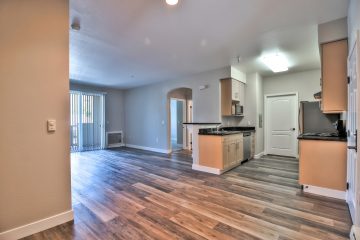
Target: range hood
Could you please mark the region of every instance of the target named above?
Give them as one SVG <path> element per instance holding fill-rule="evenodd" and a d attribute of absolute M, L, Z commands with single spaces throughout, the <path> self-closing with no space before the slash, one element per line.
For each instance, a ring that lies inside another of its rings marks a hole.
<path fill-rule="evenodd" d="M 314 98 L 317 100 L 321 100 L 322 98 L 322 92 L 321 91 L 314 94 Z"/>

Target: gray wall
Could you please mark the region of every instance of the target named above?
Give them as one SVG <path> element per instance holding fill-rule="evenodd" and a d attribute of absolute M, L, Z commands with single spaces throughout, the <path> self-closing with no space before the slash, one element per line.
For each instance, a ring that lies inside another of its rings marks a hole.
<path fill-rule="evenodd" d="M 273 77 L 263 79 L 263 90 L 264 94 L 274 94 L 290 92 L 298 92 L 299 96 L 299 101 L 314 101 L 313 94 L 317 92 L 321 91 L 320 82 L 321 74 L 321 70 L 313 70 L 311 71 L 307 71 L 295 73 L 285 74 L 280 75 Z"/>
<path fill-rule="evenodd" d="M 343 39 L 348 37 L 348 29 L 347 18 L 342 18 L 336 20 L 325 23 L 318 25 L 318 42 L 320 43 L 324 43 L 338 40 Z"/>
<path fill-rule="evenodd" d="M 350 50 L 355 41 L 356 37 L 356 31 L 360 29 L 360 0 L 350 0 L 348 11 L 348 24 L 349 44 L 349 48 Z"/>
<path fill-rule="evenodd" d="M 263 121 L 264 117 L 264 105 L 263 84 L 263 80 L 261 76 L 257 74 L 256 78 L 257 78 L 256 92 L 256 96 L 257 100 L 256 99 L 257 107 L 257 111 L 255 123 L 256 123 L 256 134 L 255 153 L 257 154 L 262 153 L 264 150 L 264 125 Z M 260 116 L 262 120 L 262 123 L 260 127 Z"/>
<path fill-rule="evenodd" d="M 246 79 L 245 92 L 245 96 L 244 117 L 222 117 L 222 122 L 224 126 L 255 126 L 256 130 L 256 146 L 255 153 L 258 154 L 264 152 L 263 127 L 259 128 L 259 117 L 260 113 L 263 117 L 263 81 L 261 76 L 257 73 L 253 73 L 251 74 L 247 74 Z"/>
<path fill-rule="evenodd" d="M 122 90 L 105 88 L 101 87 L 71 83 L 70 88 L 71 90 L 86 91 L 93 91 L 104 92 L 106 93 L 105 98 L 105 120 L 106 124 L 105 129 L 106 132 L 111 131 L 118 131 L 123 130 L 125 133 L 125 123 L 124 100 L 124 91 Z"/>
<path fill-rule="evenodd" d="M 184 87 L 192 89 L 193 111 L 193 122 L 221 122 L 220 113 L 220 83 L 219 79 L 229 77 L 230 75 L 230 68 L 221 69 L 195 75 L 179 80 L 163 82 L 147 86 L 132 89 L 125 91 L 125 125 L 126 131 L 125 135 L 127 144 L 166 150 L 170 148 L 167 136 L 169 126 L 168 123 L 170 120 L 168 94 L 173 89 Z M 209 87 L 204 90 L 199 90 L 200 85 L 206 85 Z"/>

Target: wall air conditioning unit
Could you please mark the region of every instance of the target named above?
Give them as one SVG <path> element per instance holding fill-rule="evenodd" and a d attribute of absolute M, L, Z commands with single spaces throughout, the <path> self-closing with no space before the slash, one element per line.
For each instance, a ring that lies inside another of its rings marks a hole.
<path fill-rule="evenodd" d="M 106 132 L 106 148 L 114 148 L 124 146 L 123 136 L 123 132 L 121 131 L 115 131 L 111 132 Z"/>

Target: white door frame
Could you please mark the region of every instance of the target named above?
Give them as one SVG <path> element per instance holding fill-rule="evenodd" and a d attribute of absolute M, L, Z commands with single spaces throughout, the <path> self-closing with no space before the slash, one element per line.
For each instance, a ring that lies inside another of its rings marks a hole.
<path fill-rule="evenodd" d="M 360 158 L 360 145 L 359 140 L 358 138 L 357 147 L 357 151 L 355 171 L 354 188 L 355 201 L 354 206 L 355 204 L 354 214 L 350 217 L 352 217 L 353 223 L 355 226 L 360 227 L 360 209 L 359 205 L 360 189 L 360 174 L 358 174 L 360 171 L 360 166 L 359 162 Z M 353 46 L 351 46 L 348 58 L 348 65 L 349 67 L 350 58 L 352 54 L 356 54 L 356 67 L 355 65 L 357 72 L 357 90 L 359 90 L 360 84 L 360 43 L 359 45 L 360 37 L 360 31 L 359 29 L 356 33 L 356 38 L 354 43 Z M 359 112 L 357 112 L 356 119 L 357 130 L 357 134 L 359 134 L 360 120 L 359 116 Z M 346 196 L 346 200 L 349 204 L 350 199 L 349 198 L 349 193 L 347 189 Z M 360 106 L 360 98 L 358 95 L 357 100 L 357 106 Z M 348 170 L 347 175 L 347 180 L 349 183 L 349 179 L 351 176 Z M 348 164 L 347 169 L 350 168 Z M 351 208 L 350 204 L 348 208 Z M 349 157 L 349 154 L 346 155 Z"/>
<path fill-rule="evenodd" d="M 186 122 L 187 120 L 187 100 L 183 99 L 170 97 L 170 131 L 170 148 L 172 152 L 171 135 L 171 100 L 174 100 L 183 102 L 183 122 Z M 185 126 L 183 126 L 183 149 L 186 149 L 187 147 L 187 130 Z"/>
<path fill-rule="evenodd" d="M 299 133 L 298 132 L 299 125 L 298 121 L 299 115 L 298 107 L 299 109 L 299 103 L 298 92 L 284 92 L 286 93 L 269 94 L 265 94 L 264 97 L 264 146 L 264 154 L 267 155 L 268 153 L 269 145 L 268 138 L 269 136 L 268 131 L 269 128 L 268 123 L 268 114 L 267 99 L 270 97 L 274 97 L 289 96 L 294 95 L 297 103 L 298 108 L 296 110 L 296 121 L 297 123 L 295 127 L 295 132 Z M 296 144 L 295 147 L 295 156 L 293 157 L 298 157 L 298 144 Z M 296 134 L 295 137 L 297 137 Z"/>

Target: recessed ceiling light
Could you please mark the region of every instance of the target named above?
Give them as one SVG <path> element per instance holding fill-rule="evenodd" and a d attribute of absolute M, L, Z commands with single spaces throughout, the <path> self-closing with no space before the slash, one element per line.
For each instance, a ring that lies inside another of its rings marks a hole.
<path fill-rule="evenodd" d="M 178 2 L 178 0 L 166 0 L 166 3 L 169 5 L 176 5 Z"/>
<path fill-rule="evenodd" d="M 262 62 L 275 73 L 281 72 L 288 71 L 289 67 L 289 66 L 287 59 L 282 55 L 278 54 L 274 54 L 272 55 L 268 55 L 261 58 Z"/>

